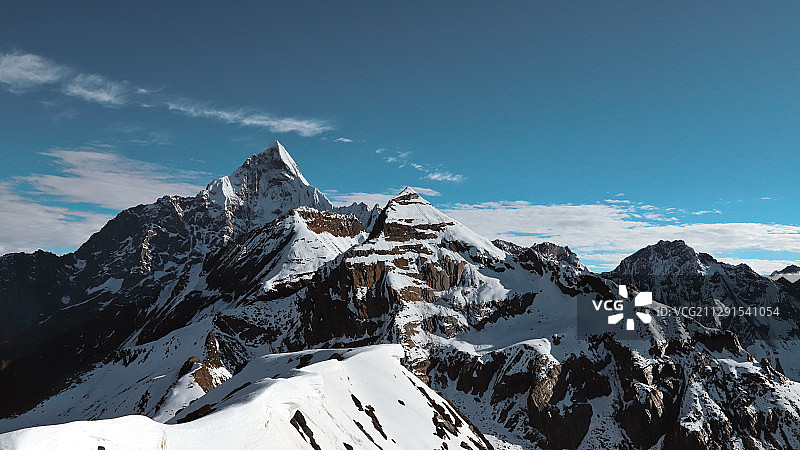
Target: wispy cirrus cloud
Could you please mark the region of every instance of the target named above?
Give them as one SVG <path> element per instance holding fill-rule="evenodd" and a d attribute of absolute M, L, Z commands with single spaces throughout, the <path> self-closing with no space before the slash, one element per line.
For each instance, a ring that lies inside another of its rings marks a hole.
<path fill-rule="evenodd" d="M 39 55 L 18 53 L 7 53 L 0 55 L 0 83 L 10 92 L 20 94 L 49 86 L 58 87 L 57 91 L 66 96 L 108 107 L 121 107 L 160 108 L 192 117 L 210 119 L 234 125 L 261 128 L 276 133 L 289 133 L 293 132 L 305 137 L 314 136 L 335 128 L 326 121 L 317 119 L 301 119 L 290 117 L 282 117 L 252 109 L 240 107 L 217 107 L 192 100 L 184 99 L 156 90 L 135 86 L 127 81 L 112 80 L 99 74 L 85 73 L 65 65 L 58 64 Z"/>
<path fill-rule="evenodd" d="M 421 172 L 422 178 L 433 181 L 454 182 L 462 182 L 465 178 L 463 175 L 441 170 L 421 164 L 410 159 L 412 152 L 408 151 L 398 152 L 391 154 L 387 154 L 385 148 L 378 148 L 375 153 L 382 155 L 382 159 L 387 163 L 396 165 L 399 169 L 409 167 Z"/>
<path fill-rule="evenodd" d="M 16 178 L 17 181 L 27 183 L 32 189 L 32 194 L 49 196 L 63 202 L 85 204 L 116 210 L 124 209 L 139 204 L 150 203 L 164 195 L 193 195 L 201 190 L 202 186 L 192 182 L 205 174 L 197 172 L 169 169 L 161 165 L 128 158 L 112 152 L 108 147 L 87 146 L 75 149 L 54 149 L 43 154 L 51 158 L 57 169 L 58 174 L 34 174 Z"/>
<path fill-rule="evenodd" d="M 163 103 L 169 110 L 179 112 L 191 117 L 198 117 L 215 119 L 226 123 L 244 126 L 264 128 L 272 132 L 282 133 L 293 132 L 305 137 L 314 136 L 334 128 L 325 121 L 310 119 L 282 118 L 263 113 L 241 109 L 222 109 L 185 100 L 180 101 L 167 101 Z"/>
<path fill-rule="evenodd" d="M 458 182 L 463 181 L 464 177 L 459 174 L 453 174 L 449 172 L 441 172 L 435 171 L 437 172 L 431 172 L 426 175 L 426 179 L 437 181 L 445 181 Z"/>
<path fill-rule="evenodd" d="M 57 83 L 66 77 L 70 72 L 69 68 L 57 64 L 50 60 L 34 54 L 22 54 L 8 53 L 0 56 L 0 83 L 4 84 L 9 91 L 16 94 L 20 94 L 43 85 Z"/>
<path fill-rule="evenodd" d="M 68 95 L 79 98 L 85 101 L 92 102 L 107 106 L 119 106 L 127 103 L 127 96 L 130 89 L 126 83 L 111 81 L 99 75 L 93 74 L 79 74 L 63 87 L 63 92 Z"/>
<path fill-rule="evenodd" d="M 340 137 L 333 140 L 334 142 L 345 143 L 351 143 L 354 141 L 351 139 L 343 137 Z"/>

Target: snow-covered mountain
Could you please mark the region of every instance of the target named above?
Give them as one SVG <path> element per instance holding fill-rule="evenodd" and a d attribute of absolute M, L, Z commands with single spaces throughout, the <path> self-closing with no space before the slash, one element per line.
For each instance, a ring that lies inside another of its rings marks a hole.
<path fill-rule="evenodd" d="M 568 248 L 546 243 L 528 247 L 486 239 L 446 215 L 408 187 L 379 209 L 360 204 L 336 208 L 307 182 L 286 150 L 277 142 L 194 197 L 166 197 L 122 212 L 74 253 L 58 257 L 44 252 L 0 256 L 0 311 L 9 313 L 0 317 L 0 432 L 26 429 L 0 436 L 0 446 L 74 436 L 74 441 L 103 446 L 97 439 L 114 439 L 119 428 L 134 428 L 169 448 L 208 447 L 207 433 L 218 432 L 236 449 L 264 439 L 299 448 L 677 448 L 800 448 L 800 361 L 796 347 L 799 291 L 789 282 L 762 277 L 745 266 L 728 266 L 679 242 L 660 242 L 626 258 L 614 272 L 591 273 Z M 782 316 L 742 322 L 661 316 L 636 330 L 635 340 L 613 327 L 587 336 L 579 330 L 578 309 L 617 296 L 618 284 L 653 291 L 654 308 L 693 303 L 735 306 L 780 306 Z M 112 419 L 42 428 L 33 427 L 88 419 Z"/>
<path fill-rule="evenodd" d="M 800 333 L 800 307 L 796 293 L 787 283 L 775 282 L 758 274 L 745 264 L 735 266 L 717 261 L 711 255 L 696 252 L 682 241 L 662 241 L 647 247 L 624 259 L 616 269 L 603 275 L 614 282 L 653 292 L 653 299 L 672 307 L 703 307 L 720 310 L 737 308 L 752 313 L 737 316 L 704 314 L 693 319 L 705 326 L 724 329 L 734 332 L 741 343 L 746 346 L 762 341 L 776 341 L 794 340 Z M 778 314 L 764 315 L 768 307 Z M 796 375 L 800 376 L 800 367 L 787 369 L 797 371 Z M 777 354 L 770 359 L 774 365 Z"/>
<path fill-rule="evenodd" d="M 358 449 L 463 448 L 482 450 L 492 447 L 485 437 L 451 405 L 402 366 L 403 349 L 400 345 L 366 347 L 357 349 L 315 350 L 254 358 L 241 372 L 188 407 L 164 424 L 141 415 L 134 415 L 88 422 L 77 422 L 23 430 L 0 435 L 0 449 L 14 448 L 109 449 L 271 448 Z"/>

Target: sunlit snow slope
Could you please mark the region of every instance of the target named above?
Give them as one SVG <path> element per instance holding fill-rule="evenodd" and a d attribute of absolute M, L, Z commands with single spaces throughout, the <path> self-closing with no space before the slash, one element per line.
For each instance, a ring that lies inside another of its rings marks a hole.
<path fill-rule="evenodd" d="M 318 350 L 284 354 L 268 355 L 254 359 L 243 371 L 181 412 L 168 424 L 161 424 L 143 416 L 126 416 L 120 418 L 31 428 L 0 435 L 0 449 L 27 448 L 92 449 L 194 449 L 204 448 L 347 449 L 419 449 L 450 448 L 487 449 L 489 444 L 454 408 L 402 366 L 403 348 L 398 345 L 382 345 L 359 349 Z"/>

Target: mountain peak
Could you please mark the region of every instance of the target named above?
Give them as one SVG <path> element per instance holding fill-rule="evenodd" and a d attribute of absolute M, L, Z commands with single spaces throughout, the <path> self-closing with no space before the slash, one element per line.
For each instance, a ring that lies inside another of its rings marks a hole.
<path fill-rule="evenodd" d="M 473 255 L 486 255 L 491 258 L 502 260 L 505 256 L 505 252 L 495 247 L 489 239 L 479 235 L 456 220 L 443 213 L 408 186 L 395 197 L 390 200 L 380 215 L 375 226 L 371 231 L 369 239 L 373 239 L 380 236 L 389 241 L 402 241 L 407 242 L 413 240 L 421 241 L 432 240 L 443 242 L 461 242 L 455 247 L 470 248 Z"/>
<path fill-rule="evenodd" d="M 652 276 L 662 276 L 695 273 L 700 273 L 704 268 L 699 254 L 682 240 L 671 241 L 661 240 L 657 243 L 643 248 L 622 260 L 616 269 L 611 272 L 620 275 L 624 274 L 641 276 L 645 275 Z"/>
<path fill-rule="evenodd" d="M 297 164 L 282 144 L 276 139 L 263 151 L 248 158 L 243 165 L 231 175 L 235 176 L 244 169 L 248 171 L 255 170 L 262 172 L 273 171 L 278 176 L 282 175 L 286 178 L 295 178 L 301 182 L 304 186 L 309 186 L 309 184 L 302 174 Z"/>
<path fill-rule="evenodd" d="M 680 257 L 683 258 L 696 256 L 698 253 L 683 240 L 660 240 L 656 243 L 648 246 L 633 254 L 650 255 L 663 259 L 668 258 Z"/>
<path fill-rule="evenodd" d="M 410 187 L 406 187 L 396 196 L 387 203 L 385 210 L 387 217 L 390 221 L 395 220 L 410 223 L 446 223 L 455 222 L 451 218 L 441 212 L 430 203 L 418 194 Z"/>
<path fill-rule="evenodd" d="M 411 194 L 418 195 L 416 191 L 411 187 L 410 186 L 406 186 L 398 195 L 398 196 L 411 195 Z"/>
<path fill-rule="evenodd" d="M 263 151 L 251 156 L 229 176 L 222 177 L 210 183 L 200 195 L 206 197 L 210 203 L 215 203 L 225 208 L 235 230 L 230 231 L 234 234 L 239 231 L 245 231 L 268 222 L 299 206 L 308 206 L 321 210 L 331 210 L 332 206 L 328 199 L 317 189 L 311 186 L 301 173 L 299 167 L 283 146 L 276 140 Z"/>
<path fill-rule="evenodd" d="M 788 266 L 781 270 L 777 270 L 772 273 L 771 276 L 775 276 L 787 274 L 796 274 L 800 273 L 800 267 L 796 265 L 793 264 Z"/>
<path fill-rule="evenodd" d="M 575 262 L 579 261 L 578 256 L 567 246 L 563 246 L 550 242 L 541 242 L 533 245 L 530 247 L 543 256 L 554 261 L 569 262 Z"/>
<path fill-rule="evenodd" d="M 788 266 L 781 270 L 776 270 L 768 277 L 773 280 L 777 280 L 783 278 L 788 281 L 793 283 L 800 280 L 800 266 L 792 264 Z"/>
<path fill-rule="evenodd" d="M 391 204 L 400 205 L 413 205 L 411 204 L 423 205 L 435 209 L 430 202 L 429 202 L 421 196 L 411 187 L 407 185 L 402 191 L 389 201 L 389 204 L 387 204 L 387 209 Z"/>

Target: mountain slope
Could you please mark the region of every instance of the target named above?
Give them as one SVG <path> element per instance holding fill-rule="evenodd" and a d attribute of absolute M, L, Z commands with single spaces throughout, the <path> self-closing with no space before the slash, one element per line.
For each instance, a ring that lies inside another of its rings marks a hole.
<path fill-rule="evenodd" d="M 291 354 L 269 355 L 254 360 L 242 372 L 182 412 L 166 426 L 142 416 L 129 416 L 92 422 L 80 422 L 28 429 L 0 436 L 0 449 L 57 447 L 65 449 L 104 448 L 150 448 L 177 449 L 221 447 L 230 448 L 263 448 L 267 442 L 271 448 L 356 448 L 360 449 L 461 448 L 478 450 L 492 448 L 485 438 L 445 401 L 400 365 L 404 350 L 399 346 L 379 346 L 365 349 L 321 350 Z"/>

